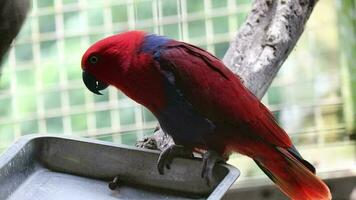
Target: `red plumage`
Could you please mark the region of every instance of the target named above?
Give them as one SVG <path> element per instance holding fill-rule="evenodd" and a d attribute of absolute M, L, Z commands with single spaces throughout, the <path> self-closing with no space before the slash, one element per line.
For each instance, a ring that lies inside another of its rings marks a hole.
<path fill-rule="evenodd" d="M 185 146 L 207 149 L 212 149 L 222 155 L 228 154 L 232 151 L 246 155 L 254 159 L 259 166 L 278 186 L 288 196 L 293 199 L 332 199 L 329 190 L 325 184 L 310 171 L 312 167 L 296 153 L 289 137 L 283 129 L 278 126 L 269 110 L 251 93 L 244 87 L 239 78 L 234 74 L 217 58 L 204 50 L 189 44 L 155 36 L 148 36 L 143 32 L 135 31 L 113 36 L 98 42 L 88 49 L 82 60 L 82 69 L 93 75 L 96 79 L 115 86 L 136 101 L 150 109 L 157 117 L 163 127 L 167 127 L 168 132 Z M 178 127 L 189 132 L 189 125 L 184 118 L 192 116 L 190 121 L 196 120 L 196 112 L 202 118 L 213 124 L 212 132 L 206 131 L 206 123 L 202 122 L 202 133 L 191 133 L 198 135 L 196 140 L 187 139 L 168 128 Z M 172 111 L 171 115 L 177 115 L 176 126 L 167 125 L 173 120 L 166 120 L 161 113 Z M 87 60 L 93 55 L 99 55 L 99 63 L 94 66 Z M 192 108 L 194 113 L 181 114 Z"/>
<path fill-rule="evenodd" d="M 172 42 L 164 52 L 162 52 L 161 58 L 175 66 L 174 70 L 175 75 L 179 77 L 177 81 L 177 86 L 183 93 L 183 94 L 193 106 L 195 108 L 206 117 L 217 123 L 227 123 L 233 125 L 242 125 L 249 134 L 256 134 L 267 142 L 282 147 L 291 147 L 291 142 L 288 136 L 275 122 L 272 115 L 264 105 L 260 103 L 258 99 L 243 86 L 239 78 L 224 66 L 221 61 L 207 52 L 201 49 L 185 43 L 179 42 Z"/>

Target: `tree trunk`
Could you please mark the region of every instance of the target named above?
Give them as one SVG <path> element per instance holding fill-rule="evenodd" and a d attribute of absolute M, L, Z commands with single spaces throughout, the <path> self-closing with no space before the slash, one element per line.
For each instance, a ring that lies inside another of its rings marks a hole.
<path fill-rule="evenodd" d="M 249 13 L 245 23 L 241 27 L 234 40 L 231 44 L 224 57 L 223 61 L 226 66 L 243 80 L 243 84 L 257 97 L 261 99 L 266 92 L 281 66 L 286 59 L 298 40 L 302 33 L 305 25 L 316 3 L 316 0 L 254 0 L 251 12 Z M 174 143 L 172 138 L 164 133 L 159 127 L 152 137 L 146 138 L 136 144 L 139 147 L 161 150 Z"/>

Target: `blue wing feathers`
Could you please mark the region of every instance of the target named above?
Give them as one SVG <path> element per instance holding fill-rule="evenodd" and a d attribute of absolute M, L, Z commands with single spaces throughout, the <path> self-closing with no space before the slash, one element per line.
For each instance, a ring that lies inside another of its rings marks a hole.
<path fill-rule="evenodd" d="M 177 85 L 177 77 L 174 69 L 176 66 L 171 62 L 163 57 L 157 56 L 155 60 L 157 61 L 157 66 L 162 74 L 165 78 L 165 92 L 167 96 L 168 102 L 167 106 L 157 115 L 158 119 L 164 131 L 171 135 L 176 143 L 188 146 L 193 146 L 197 144 L 204 144 L 204 138 L 208 136 L 212 133 L 216 126 L 209 120 L 205 118 L 196 111 L 188 100 L 184 96 L 182 92 Z M 156 52 L 152 52 L 154 56 L 160 52 L 165 50 L 159 48 Z"/>
<path fill-rule="evenodd" d="M 167 37 L 155 35 L 156 34 L 149 34 L 145 36 L 144 41 L 141 47 L 141 50 L 144 52 L 148 52 L 146 53 L 153 52 L 159 52 L 159 49 L 170 41 Z"/>

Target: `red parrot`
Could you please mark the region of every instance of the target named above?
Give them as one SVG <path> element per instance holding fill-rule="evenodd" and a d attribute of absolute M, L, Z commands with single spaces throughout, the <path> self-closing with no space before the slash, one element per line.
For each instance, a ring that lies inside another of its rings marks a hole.
<path fill-rule="evenodd" d="M 83 80 L 88 89 L 96 94 L 102 94 L 98 92 L 111 85 L 122 91 L 129 97 L 149 109 L 156 117 L 165 133 L 171 135 L 175 143 L 189 150 L 203 149 L 208 151 L 203 157 L 203 176 L 208 176 L 206 170 L 212 171 L 214 164 L 234 151 L 249 156 L 284 193 L 292 199 L 301 200 L 319 199 L 317 200 L 331 199 L 331 195 L 327 186 L 316 176 L 314 167 L 301 156 L 293 145 L 289 137 L 283 129 L 277 124 L 269 110 L 243 85 L 239 77 L 231 72 L 220 60 L 208 52 L 193 45 L 160 36 L 139 31 L 130 31 L 105 38 L 92 45 L 83 55 L 81 65 L 83 72 Z M 169 155 L 173 156 L 179 154 L 178 148 L 174 146 L 162 152 L 158 164 L 159 171 L 163 174 L 163 166 L 170 164 Z"/>

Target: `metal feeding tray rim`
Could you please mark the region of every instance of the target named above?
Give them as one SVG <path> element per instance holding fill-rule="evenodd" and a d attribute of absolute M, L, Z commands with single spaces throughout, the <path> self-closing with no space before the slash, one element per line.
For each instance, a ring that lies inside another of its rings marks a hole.
<path fill-rule="evenodd" d="M 28 143 L 34 140 L 43 139 L 60 139 L 73 141 L 78 142 L 82 142 L 90 144 L 102 145 L 110 147 L 126 149 L 126 150 L 137 151 L 146 153 L 150 153 L 159 155 L 160 151 L 135 147 L 123 144 L 118 144 L 110 142 L 86 138 L 81 138 L 73 136 L 61 136 L 45 135 L 41 135 L 35 134 L 37 135 L 29 135 L 23 136 L 15 142 L 6 150 L 0 155 L 0 170 L 13 160 L 16 156 Z M 220 183 L 218 183 L 214 189 L 210 194 L 207 199 L 212 200 L 221 199 L 230 187 L 240 175 L 240 171 L 236 168 L 228 164 L 218 164 L 227 169 L 227 173 Z"/>

